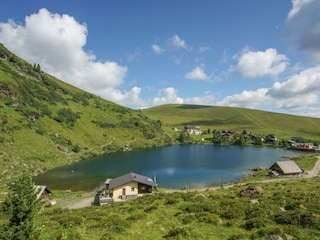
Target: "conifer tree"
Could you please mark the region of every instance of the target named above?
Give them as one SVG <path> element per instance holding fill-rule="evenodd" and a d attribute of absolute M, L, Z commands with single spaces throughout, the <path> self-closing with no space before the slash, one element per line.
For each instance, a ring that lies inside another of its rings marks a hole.
<path fill-rule="evenodd" d="M 4 210 L 9 216 L 9 222 L 5 228 L 2 234 L 6 234 L 4 239 L 20 240 L 29 239 L 39 239 L 39 233 L 34 223 L 34 218 L 38 211 L 40 206 L 36 197 L 37 193 L 35 192 L 35 188 L 31 173 L 25 170 L 22 175 L 18 181 L 17 181 L 12 190 L 8 195 L 3 205 Z M 3 237 L 5 236 L 0 236 L 0 238 Z"/>

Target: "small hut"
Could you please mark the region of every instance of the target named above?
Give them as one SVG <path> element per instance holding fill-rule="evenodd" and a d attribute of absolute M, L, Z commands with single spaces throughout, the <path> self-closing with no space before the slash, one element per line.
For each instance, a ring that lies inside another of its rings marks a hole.
<path fill-rule="evenodd" d="M 274 163 L 269 169 L 271 170 L 271 174 L 275 176 L 297 176 L 304 172 L 302 170 L 302 169 L 297 165 L 295 161 L 291 160 L 286 160 L 288 161 L 279 161 Z"/>
<path fill-rule="evenodd" d="M 53 192 L 46 186 L 42 185 L 35 185 L 35 191 L 37 195 L 37 200 L 45 201 L 49 199 L 49 195 Z"/>

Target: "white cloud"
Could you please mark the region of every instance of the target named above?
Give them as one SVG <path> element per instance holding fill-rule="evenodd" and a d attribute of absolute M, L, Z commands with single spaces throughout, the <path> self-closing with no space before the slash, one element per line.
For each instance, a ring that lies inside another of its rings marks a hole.
<path fill-rule="evenodd" d="M 204 93 L 204 95 L 199 97 L 194 97 L 182 98 L 178 96 L 177 90 L 172 87 L 170 87 L 163 89 L 159 90 L 158 95 L 159 93 L 159 97 L 153 99 L 151 105 L 154 106 L 166 104 L 174 104 L 172 103 L 181 104 L 189 104 L 208 105 L 212 105 L 215 98 L 213 94 L 209 91 Z"/>
<path fill-rule="evenodd" d="M 288 14 L 288 19 L 290 19 L 294 18 L 298 13 L 299 15 L 299 12 L 303 11 L 304 8 L 314 1 L 315 0 L 292 0 L 292 4 L 293 6 L 289 13 Z"/>
<path fill-rule="evenodd" d="M 187 45 L 185 41 L 186 40 L 181 39 L 178 35 L 174 35 L 173 37 L 169 39 L 170 46 L 171 44 L 174 48 L 179 49 L 184 49 L 188 51 L 191 51 L 192 49 L 192 47 Z"/>
<path fill-rule="evenodd" d="M 161 48 L 159 45 L 155 44 L 152 45 L 152 51 L 153 49 L 154 53 L 158 54 L 162 54 L 165 50 L 166 49 Z"/>
<path fill-rule="evenodd" d="M 275 82 L 272 87 L 267 94 L 272 98 L 277 100 L 276 104 L 278 108 L 293 109 L 300 109 L 309 107 L 313 104 L 319 104 L 320 90 L 320 66 L 310 68 L 303 71 L 299 74 L 293 76 L 284 82 Z"/>
<path fill-rule="evenodd" d="M 224 99 L 215 104 L 219 105 L 241 107 L 249 108 L 272 109 L 272 110 L 276 109 L 294 114 L 305 115 L 309 116 L 320 117 L 320 111 L 314 112 L 314 109 L 319 109 L 320 97 L 320 66 L 315 66 L 317 67 L 310 68 L 303 71 L 298 74 L 291 77 L 286 81 L 282 82 L 275 82 L 271 88 L 261 88 L 254 91 L 248 91 L 246 90 L 241 93 L 225 97 Z"/>
<path fill-rule="evenodd" d="M 171 87 L 167 87 L 169 88 L 161 89 L 159 92 L 160 97 L 157 97 L 153 99 L 152 104 L 153 106 L 165 104 L 172 103 L 177 103 L 181 104 L 185 102 L 184 101 L 180 96 L 179 98 L 175 89 Z"/>
<path fill-rule="evenodd" d="M 50 13 L 47 9 L 40 9 L 38 13 L 32 14 L 25 18 L 25 26 L 17 24 L 12 19 L 5 23 L 0 23 L 0 41 L 9 49 L 32 64 L 38 62 L 43 70 L 75 86 L 98 95 L 109 100 L 124 104 L 133 102 L 128 98 L 138 99 L 139 92 L 134 88 L 126 92 L 122 92 L 116 89 L 123 84 L 128 71 L 126 66 L 122 66 L 115 62 L 111 61 L 102 62 L 96 61 L 96 56 L 92 54 L 85 52 L 83 48 L 85 46 L 87 37 L 87 26 L 78 22 L 71 16 L 64 14 L 63 15 Z"/>
<path fill-rule="evenodd" d="M 320 4 L 320 0 L 292 0 L 293 6 L 288 14 L 286 22 L 286 35 L 292 42 L 296 44 L 299 50 L 306 53 L 310 61 L 320 61 Z"/>
<path fill-rule="evenodd" d="M 240 71 L 241 75 L 246 78 L 251 78 L 269 75 L 270 76 L 276 76 L 281 73 L 285 70 L 288 64 L 288 60 L 286 56 L 282 54 L 277 53 L 276 49 L 269 48 L 264 51 L 252 51 L 244 50 L 243 54 L 240 57 L 237 66 L 238 71 Z"/>
<path fill-rule="evenodd" d="M 205 73 L 202 66 L 196 66 L 192 71 L 187 73 L 184 77 L 190 80 L 209 80 L 209 76 Z"/>
<path fill-rule="evenodd" d="M 230 96 L 225 97 L 222 101 L 218 101 L 216 105 L 227 106 L 239 107 L 250 108 L 255 108 L 259 106 L 263 103 L 265 104 L 267 100 L 266 98 L 266 94 L 269 90 L 266 88 L 260 88 L 262 89 L 258 89 L 255 91 L 249 91 L 245 90 L 239 94 L 237 94 Z"/>
<path fill-rule="evenodd" d="M 209 91 L 210 92 L 206 92 L 203 96 L 197 97 L 195 97 L 185 98 L 184 101 L 185 104 L 189 104 L 206 105 L 213 105 L 214 103 L 215 98 L 213 94 Z"/>

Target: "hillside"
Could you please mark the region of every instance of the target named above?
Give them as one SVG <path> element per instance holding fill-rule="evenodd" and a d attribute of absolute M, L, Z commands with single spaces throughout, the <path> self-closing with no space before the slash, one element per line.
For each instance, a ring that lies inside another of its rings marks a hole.
<path fill-rule="evenodd" d="M 215 129 L 218 130 L 231 129 L 241 133 L 244 130 L 257 134 L 266 135 L 271 133 L 276 134 L 278 138 L 289 139 L 298 136 L 313 142 L 320 142 L 320 118 L 315 118 L 283 114 L 249 109 L 230 107 L 207 106 L 193 105 L 168 104 L 143 110 L 143 113 L 152 119 L 161 121 L 163 126 L 166 126 L 170 128 L 176 127 L 179 129 L 183 129 L 187 124 L 199 126 L 204 130 L 210 129 L 211 131 Z"/>
<path fill-rule="evenodd" d="M 30 167 L 37 174 L 54 167 L 71 163 L 94 155 L 117 151 L 125 151 L 137 148 L 153 147 L 171 143 L 170 137 L 163 131 L 158 123 L 149 119 L 140 111 L 130 109 L 102 99 L 94 95 L 71 86 L 41 71 L 41 66 L 37 64 L 32 65 L 8 51 L 4 46 L 0 44 L 0 157 L 0 187 L 15 179 L 23 167 Z"/>

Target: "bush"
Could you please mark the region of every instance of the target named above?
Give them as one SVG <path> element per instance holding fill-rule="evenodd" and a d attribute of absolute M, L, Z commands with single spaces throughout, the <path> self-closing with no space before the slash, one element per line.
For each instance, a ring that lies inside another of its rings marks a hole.
<path fill-rule="evenodd" d="M 173 238 L 177 239 L 177 237 L 182 237 L 182 239 L 183 239 L 188 236 L 190 231 L 189 227 L 184 226 L 180 227 L 178 227 L 180 226 L 176 227 L 170 230 L 167 235 L 163 236 L 166 238 Z"/>
<path fill-rule="evenodd" d="M 64 122 L 71 125 L 72 126 L 74 126 L 74 123 L 80 118 L 80 114 L 79 113 L 75 113 L 69 108 L 61 108 L 57 113 L 57 117 L 54 119 L 59 122 Z"/>
<path fill-rule="evenodd" d="M 166 200 L 165 205 L 171 205 L 179 203 L 179 200 L 175 198 L 170 198 Z"/>
<path fill-rule="evenodd" d="M 266 226 L 266 220 L 261 218 L 254 218 L 247 220 L 244 227 L 245 227 L 245 229 L 249 230 L 255 228 L 257 228 L 258 229 Z"/>
<path fill-rule="evenodd" d="M 303 210 L 298 210 L 300 211 L 292 212 L 286 212 L 279 214 L 275 216 L 275 222 L 279 224 L 289 224 L 305 228 L 311 228 L 319 230 L 320 228 L 320 222 L 319 218 L 313 216 L 310 212 Z"/>
<path fill-rule="evenodd" d="M 202 222 L 216 225 L 218 224 L 220 220 L 219 216 L 218 216 L 215 214 L 214 214 L 207 212 L 201 212 L 203 213 L 198 213 L 195 215 L 198 222 Z"/>
<path fill-rule="evenodd" d="M 54 234 L 53 239 L 60 240 L 81 240 L 82 238 L 80 234 L 77 230 L 69 228 L 58 231 Z"/>
<path fill-rule="evenodd" d="M 235 240 L 246 239 L 246 237 L 247 237 L 245 233 L 237 233 L 232 235 L 227 239 L 230 240 Z"/>
<path fill-rule="evenodd" d="M 140 220 L 145 218 L 145 214 L 141 213 L 136 213 L 138 214 L 132 214 L 126 219 L 129 221 L 136 220 Z"/>
<path fill-rule="evenodd" d="M 280 235 L 280 237 L 283 233 L 283 230 L 281 228 L 277 227 L 271 227 L 267 228 L 264 228 L 259 230 L 257 233 L 258 236 L 256 237 L 262 237 L 272 235 Z"/>
<path fill-rule="evenodd" d="M 76 153 L 80 152 L 80 146 L 79 145 L 75 145 L 74 147 L 73 145 L 72 151 Z"/>

